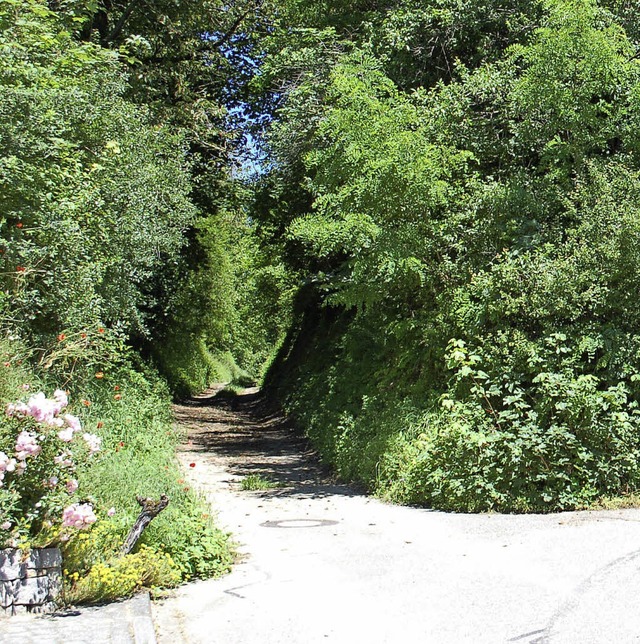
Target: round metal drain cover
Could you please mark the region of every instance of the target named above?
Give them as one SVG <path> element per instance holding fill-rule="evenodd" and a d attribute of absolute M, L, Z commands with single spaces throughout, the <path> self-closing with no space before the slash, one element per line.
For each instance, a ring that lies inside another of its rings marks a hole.
<path fill-rule="evenodd" d="M 277 528 L 309 528 L 322 527 L 335 525 L 339 522 L 334 520 L 312 519 L 291 519 L 289 520 L 267 521 L 260 525 L 264 527 Z"/>

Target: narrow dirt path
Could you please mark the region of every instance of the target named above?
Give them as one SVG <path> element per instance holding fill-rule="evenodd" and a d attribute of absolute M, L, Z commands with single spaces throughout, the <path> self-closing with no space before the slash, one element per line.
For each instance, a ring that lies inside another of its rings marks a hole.
<path fill-rule="evenodd" d="M 386 505 L 334 481 L 320 466 L 308 446 L 278 416 L 268 413 L 256 389 L 230 398 L 214 389 L 176 408 L 176 419 L 188 432 L 179 455 L 191 484 L 201 489 L 217 513 L 219 524 L 233 533 L 243 557 L 228 577 L 184 585 L 170 598 L 154 605 L 154 619 L 160 644 L 254 644 L 336 642 L 344 643 L 577 642 L 640 642 L 640 618 L 636 605 L 640 590 L 640 510 L 544 515 L 458 515 Z M 250 492 L 241 490 L 241 481 L 252 473 L 279 484 L 272 489 Z"/>
<path fill-rule="evenodd" d="M 238 483 L 248 476 L 259 476 L 274 483 L 278 487 L 280 495 L 292 494 L 314 494 L 339 491 L 346 492 L 347 487 L 334 485 L 330 476 L 320 465 L 306 440 L 296 434 L 280 415 L 268 409 L 257 388 L 246 389 L 241 395 L 233 395 L 217 387 L 174 408 L 176 420 L 187 432 L 187 443 L 182 446 L 180 453 L 185 461 L 193 455 L 200 455 L 208 465 L 226 471 L 226 481 L 231 489 L 239 489 Z"/>

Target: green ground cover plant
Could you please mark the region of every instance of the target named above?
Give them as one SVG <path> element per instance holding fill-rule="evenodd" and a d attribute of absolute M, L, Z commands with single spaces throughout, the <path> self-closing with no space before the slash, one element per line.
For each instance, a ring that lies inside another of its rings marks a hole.
<path fill-rule="evenodd" d="M 639 72 L 635 29 L 618 3 L 556 0 L 546 2 L 512 2 L 457 8 L 452 3 L 412 2 L 382 9 L 367 5 L 359 20 L 331 1 L 322 16 L 301 2 L 287 19 L 301 29 L 288 32 L 289 56 L 267 50 L 264 83 L 275 79 L 288 90 L 278 96 L 273 122 L 265 131 L 265 145 L 278 161 L 263 182 L 282 196 L 282 204 L 255 215 L 269 227 L 277 211 L 288 243 L 283 256 L 307 277 L 298 299 L 294 323 L 266 382 L 343 478 L 362 481 L 379 494 L 398 501 L 460 511 L 549 511 L 589 506 L 599 500 L 638 492 L 639 321 L 634 300 L 638 278 L 639 168 L 637 131 Z M 472 15 L 488 30 L 474 29 L 466 22 Z M 292 65 L 298 81 L 285 85 Z M 433 61 L 424 60 L 425 51 L 439 52 Z"/>
<path fill-rule="evenodd" d="M 162 339 L 172 312 L 190 275 L 183 270 L 189 239 L 200 211 L 193 198 L 194 157 L 189 155 L 189 128 L 171 125 L 147 104 L 135 100 L 125 61 L 132 52 L 125 47 L 113 49 L 80 32 L 92 9 L 82 3 L 63 3 L 54 9 L 41 0 L 0 1 L 0 47 L 4 61 L 0 73 L 0 365 L 0 458 L 2 470 L 1 545 L 27 548 L 57 543 L 63 547 L 69 596 L 79 601 L 95 601 L 127 595 L 143 585 L 171 586 L 186 580 L 225 573 L 233 559 L 227 537 L 213 524 L 208 506 L 184 484 L 175 456 L 177 437 L 170 411 L 171 392 L 153 364 L 147 344 Z M 121 559 L 118 550 L 138 514 L 136 495 L 156 497 L 167 494 L 170 504 L 145 533 L 137 551 Z M 216 350 L 223 356 L 229 349 L 223 345 Z M 203 387 L 196 378 L 188 387 Z"/>
<path fill-rule="evenodd" d="M 278 484 L 259 474 L 251 474 L 244 477 L 241 482 L 241 489 L 244 491 L 262 491 L 277 488 Z"/>
<path fill-rule="evenodd" d="M 55 465 L 54 455 L 67 452 L 71 442 L 61 441 L 56 435 L 45 439 L 42 431 L 30 433 L 44 449 L 26 457 L 27 467 L 19 483 L 29 483 L 25 477 L 32 469 L 40 482 L 58 478 L 55 486 L 45 485 L 40 492 L 30 485 L 26 512 L 15 507 L 15 516 L 3 516 L 3 545 L 30 547 L 58 544 L 63 548 L 68 601 L 95 602 L 125 596 L 143 586 L 170 587 L 189 579 L 221 575 L 228 570 L 233 558 L 227 535 L 214 526 L 208 506 L 184 481 L 175 457 L 175 448 L 179 437 L 171 418 L 168 387 L 151 370 L 133 366 L 121 358 L 118 364 L 92 374 L 92 379 L 77 388 L 72 376 L 54 360 L 45 379 L 30 370 L 25 349 L 17 339 L 5 339 L 1 344 L 0 390 L 10 400 L 29 399 L 47 378 L 58 381 L 64 378 L 69 388 L 73 411 L 84 429 L 98 437 L 101 447 L 85 464 L 78 460 L 72 468 Z M 146 530 L 136 552 L 123 558 L 118 555 L 125 538 L 138 515 L 137 495 L 159 498 L 162 493 L 170 498 L 170 505 Z M 61 510 L 78 500 L 92 509 L 90 521 L 66 527 Z M 10 451 L 6 444 L 14 423 L 25 422 L 14 415 L 2 423 L 0 451 Z M 11 485 L 10 474 L 6 472 L 0 494 L 17 492 Z M 76 482 L 70 494 L 59 467 Z M 42 497 L 38 509 L 34 504 L 36 491 Z M 55 427 L 50 431 L 67 431 L 66 424 L 62 429 Z M 3 503 L 3 514 L 12 507 Z"/>

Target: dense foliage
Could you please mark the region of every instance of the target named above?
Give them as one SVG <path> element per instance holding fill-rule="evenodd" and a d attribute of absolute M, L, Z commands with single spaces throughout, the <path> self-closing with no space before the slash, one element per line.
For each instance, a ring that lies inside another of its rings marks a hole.
<path fill-rule="evenodd" d="M 194 49 L 183 66 L 164 59 L 172 52 L 160 42 L 169 35 L 185 47 L 203 43 L 204 24 L 172 17 L 184 30 L 156 28 L 156 40 L 144 27 L 151 15 L 114 6 L 110 17 L 98 3 L 0 0 L 0 46 L 3 62 L 0 72 L 0 263 L 0 405 L 14 404 L 0 426 L 1 495 L 0 545 L 34 546 L 64 541 L 69 597 L 85 601 L 117 597 L 144 585 L 174 585 L 184 579 L 220 574 L 229 568 L 231 557 L 227 538 L 212 523 L 207 506 L 184 484 L 174 456 L 178 438 L 169 409 L 170 396 L 204 388 L 217 378 L 242 374 L 231 351 L 233 337 L 246 346 L 235 354 L 239 360 L 251 353 L 247 366 L 256 374 L 268 350 L 266 332 L 237 327 L 239 306 L 249 307 L 237 287 L 251 267 L 251 252 L 234 259 L 230 250 L 250 245 L 252 232 L 233 181 L 231 152 L 222 144 L 224 117 L 219 89 L 208 99 L 203 87 L 211 81 L 211 60 L 201 60 Z M 139 510 L 135 495 L 157 497 L 168 494 L 170 507 L 146 530 L 140 551 L 121 560 L 117 551 Z M 103 447 L 88 466 L 64 456 L 68 435 L 76 424 Z M 53 405 L 41 392 L 55 391 L 58 400 L 71 399 L 70 416 L 42 416 L 42 405 Z M 109 39 L 101 38 L 102 18 L 113 24 Z M 214 4 L 219 16 L 236 24 L 221 4 Z M 169 390 L 153 366 L 161 366 L 173 390 Z M 141 46 L 150 58 L 143 64 L 136 52 Z M 183 82 L 180 98 L 167 89 Z M 225 85 L 226 73 L 217 72 L 219 85 Z M 175 350 L 177 338 L 187 350 Z"/>
<path fill-rule="evenodd" d="M 458 510 L 547 510 L 583 506 L 598 498 L 637 490 L 640 480 L 637 462 L 640 447 L 639 324 L 634 298 L 639 268 L 638 128 L 640 67 L 627 6 L 583 0 L 555 0 L 547 2 L 493 2 L 475 6 L 430 2 L 366 3 L 361 16 L 332 1 L 319 13 L 304 3 L 295 3 L 295 28 L 284 36 L 297 57 L 268 52 L 260 91 L 271 82 L 275 109 L 264 139 L 274 164 L 265 181 L 285 199 L 257 215 L 270 227 L 278 216 L 290 266 L 308 275 L 299 299 L 297 320 L 271 373 L 270 384 L 343 476 L 362 480 L 381 493 L 402 501 Z"/>
<path fill-rule="evenodd" d="M 640 275 L 640 65 L 636 3 L 607 0 L 376 1 L 309 0 L 190 0 L 186 2 L 0 0 L 0 231 L 1 403 L 43 391 L 68 390 L 72 416 L 102 439 L 103 451 L 90 467 L 78 467 L 77 483 L 99 518 L 92 531 L 67 542 L 68 577 L 78 600 L 111 598 L 145 584 L 167 584 L 223 571 L 229 564 L 229 548 L 177 471 L 168 399 L 201 390 L 216 380 L 258 380 L 271 359 L 266 384 L 343 478 L 361 481 L 386 498 L 453 510 L 547 511 L 588 505 L 604 497 L 636 493 L 640 485 L 640 317 L 633 297 Z M 170 494 L 172 505 L 145 534 L 143 548 L 128 559 L 117 558 L 117 546 L 136 512 L 135 494 L 155 496 Z M 13 541 L 51 539 L 56 527 L 43 509 L 33 522 L 15 511 L 2 527 Z M 18 424 L 40 422 L 12 416 L 0 428 L 2 475 L 13 482 Z M 43 485 L 40 494 L 60 511 L 62 501 Z M 56 431 L 40 432 L 56 451 Z"/>
<path fill-rule="evenodd" d="M 55 17 L 42 9 L 40 3 L 3 3 L 3 56 L 0 137 L 2 148 L 2 227 L 4 268 L 2 282 L 6 302 L 24 334 L 28 328 L 31 338 L 52 337 L 68 329 L 90 328 L 104 324 L 126 333 L 141 332 L 147 327 L 149 312 L 166 296 L 156 277 L 159 267 L 175 264 L 183 242 L 181 237 L 196 213 L 188 198 L 189 178 L 186 160 L 174 151 L 184 146 L 182 138 L 150 123 L 147 111 L 124 100 L 125 78 L 115 57 L 93 45 L 75 43 L 69 33 L 58 29 Z"/>

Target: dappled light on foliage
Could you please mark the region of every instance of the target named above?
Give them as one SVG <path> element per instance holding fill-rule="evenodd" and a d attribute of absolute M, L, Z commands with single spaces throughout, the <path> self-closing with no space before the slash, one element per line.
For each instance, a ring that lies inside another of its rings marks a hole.
<path fill-rule="evenodd" d="M 313 28 L 317 35 L 316 69 L 297 75 L 281 95 L 265 144 L 274 156 L 274 168 L 267 180 L 283 195 L 293 189 L 307 193 L 280 205 L 291 266 L 307 274 L 306 294 L 300 293 L 294 325 L 266 381 L 343 477 L 362 481 L 383 496 L 400 501 L 453 510 L 546 511 L 588 506 L 594 499 L 636 491 L 640 482 L 636 459 L 640 448 L 639 321 L 635 299 L 639 274 L 638 130 L 640 67 L 627 15 L 616 4 L 579 0 L 556 0 L 544 3 L 490 3 L 480 8 L 421 1 L 369 8 L 361 23 L 347 25 L 350 15 L 335 2 L 321 17 L 310 8 L 297 15 L 301 51 L 308 51 Z M 270 75 L 287 77 L 289 70 L 270 52 Z M 327 26 L 334 29 L 333 55 L 327 58 Z"/>
<path fill-rule="evenodd" d="M 281 405 L 339 475 L 393 501 L 457 511 L 550 511 L 591 506 L 606 498 L 637 494 L 640 486 L 640 312 L 636 296 L 640 275 L 640 64 L 636 2 L 573 0 L 409 1 L 197 0 L 175 3 L 0 0 L 0 233 L 0 403 L 15 405 L 0 427 L 0 469 L 5 497 L 17 489 L 15 470 L 42 445 L 32 422 L 21 436 L 17 417 L 37 392 L 60 391 L 74 403 L 68 418 L 46 436 L 51 445 L 71 443 L 82 425 L 91 465 L 61 476 L 71 453 L 49 454 L 38 483 L 42 499 L 59 499 L 29 514 L 15 494 L 0 515 L 6 542 L 61 542 L 61 528 L 82 524 L 84 537 L 64 533 L 69 595 L 88 602 L 125 595 L 144 585 L 174 585 L 185 579 L 223 573 L 231 561 L 229 545 L 177 471 L 170 399 L 185 399 L 219 381 L 234 389 L 256 383 Z M 135 495 L 172 501 L 144 534 L 139 551 L 120 559 L 117 549 L 136 515 Z"/>

